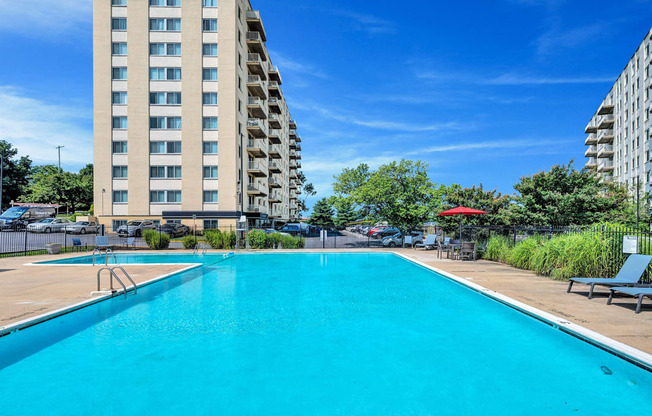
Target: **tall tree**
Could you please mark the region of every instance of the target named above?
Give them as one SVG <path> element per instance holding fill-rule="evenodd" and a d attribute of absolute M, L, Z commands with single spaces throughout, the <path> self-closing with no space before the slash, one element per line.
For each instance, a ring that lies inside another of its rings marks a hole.
<path fill-rule="evenodd" d="M 304 197 L 298 200 L 298 205 L 299 217 L 304 212 L 308 211 L 307 199 L 310 197 L 315 196 L 317 192 L 316 191 L 312 183 L 307 183 L 307 181 L 304 173 L 300 171 L 298 174 L 299 181 L 303 184 L 302 189 Z"/>
<path fill-rule="evenodd" d="M 68 211 L 73 212 L 80 208 L 88 209 L 92 203 L 93 193 L 93 180 L 92 165 L 88 165 L 78 173 L 62 172 L 54 165 L 43 165 L 35 168 L 28 187 L 28 192 L 20 198 L 23 202 L 44 203 L 55 203 L 60 205 Z"/>
<path fill-rule="evenodd" d="M 327 198 L 322 198 L 315 203 L 312 213 L 310 217 L 310 223 L 317 226 L 322 227 L 327 227 L 333 225 L 333 209 Z"/>
<path fill-rule="evenodd" d="M 358 218 L 358 214 L 355 209 L 354 204 L 349 198 L 345 198 L 331 197 L 331 202 L 333 206 L 337 212 L 336 216 L 334 220 L 335 225 L 339 227 L 343 227 L 350 223 L 355 222 Z"/>
<path fill-rule="evenodd" d="M 0 140 L 0 154 L 2 155 L 3 163 L 2 205 L 3 210 L 7 208 L 12 200 L 17 201 L 26 191 L 29 181 L 32 162 L 28 157 L 23 156 L 17 159 L 18 150 L 13 147 L 7 140 Z"/>
<path fill-rule="evenodd" d="M 512 199 L 510 195 L 503 195 L 495 190 L 485 190 L 482 184 L 468 188 L 464 188 L 457 183 L 445 188 L 444 202 L 441 210 L 445 210 L 461 206 L 486 211 L 487 215 L 468 216 L 463 220 L 465 224 L 472 225 L 508 225 L 508 214 Z M 459 218 L 455 216 L 451 217 L 437 217 L 437 222 L 446 232 L 456 231 L 459 225 Z"/>

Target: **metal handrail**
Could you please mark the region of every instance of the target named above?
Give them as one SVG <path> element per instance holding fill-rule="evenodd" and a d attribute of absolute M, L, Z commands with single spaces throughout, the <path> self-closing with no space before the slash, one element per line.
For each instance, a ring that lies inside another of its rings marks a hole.
<path fill-rule="evenodd" d="M 123 267 L 119 266 L 112 267 L 104 267 L 98 270 L 97 277 L 97 291 L 100 292 L 101 290 L 101 274 L 103 270 L 108 270 L 110 274 L 110 288 L 112 292 L 114 290 L 113 285 L 113 277 L 119 282 L 123 289 L 123 293 L 126 299 L 128 290 L 126 286 L 123 282 L 114 271 L 116 269 L 120 269 L 127 278 L 133 285 L 133 290 L 136 295 L 137 291 L 137 285 L 134 281 L 129 275 Z"/>
<path fill-rule="evenodd" d="M 104 262 L 105 266 L 108 266 L 108 254 L 110 253 L 113 257 L 113 258 L 116 264 L 117 262 L 117 257 L 116 257 L 114 252 L 110 248 L 106 248 L 104 252 Z M 95 248 L 92 254 L 92 265 L 95 266 L 95 254 L 98 253 L 101 257 L 102 253 L 102 250 L 98 248 Z"/>
<path fill-rule="evenodd" d="M 116 269 L 120 269 L 127 278 L 132 284 L 134 288 L 134 293 L 137 293 L 137 285 L 134 281 L 122 266 L 114 266 L 114 267 L 110 269 L 113 271 Z M 114 275 L 116 275 L 114 271 Z"/>

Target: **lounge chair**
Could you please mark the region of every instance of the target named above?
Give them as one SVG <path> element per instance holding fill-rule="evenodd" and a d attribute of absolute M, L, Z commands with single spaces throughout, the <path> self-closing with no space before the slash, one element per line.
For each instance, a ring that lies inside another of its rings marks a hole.
<path fill-rule="evenodd" d="M 460 251 L 460 256 L 461 260 L 466 260 L 464 259 L 476 261 L 476 247 L 475 242 L 463 242 Z"/>
<path fill-rule="evenodd" d="M 434 234 L 429 234 L 426 238 L 426 240 L 422 243 L 418 243 L 414 245 L 415 248 L 420 247 L 424 247 L 425 250 L 428 250 L 429 247 L 434 249 L 436 245 L 436 240 L 435 242 L 436 235 Z"/>
<path fill-rule="evenodd" d="M 571 278 L 568 286 L 567 293 L 570 293 L 572 287 L 575 282 L 589 285 L 590 287 L 588 298 L 591 299 L 593 295 L 595 285 L 610 287 L 635 286 L 639 282 L 643 274 L 652 260 L 652 255 L 631 254 L 618 273 L 614 278 Z"/>
<path fill-rule="evenodd" d="M 404 239 L 403 243 L 403 247 L 405 247 L 407 245 L 411 247 L 415 246 L 414 245 L 412 236 L 406 236 Z"/>
<path fill-rule="evenodd" d="M 610 289 L 610 295 L 607 302 L 609 306 L 612 302 L 614 292 L 622 293 L 633 296 L 638 298 L 637 306 L 635 312 L 636 314 L 640 313 L 641 308 L 643 299 L 646 296 L 652 299 L 652 287 L 615 287 Z"/>

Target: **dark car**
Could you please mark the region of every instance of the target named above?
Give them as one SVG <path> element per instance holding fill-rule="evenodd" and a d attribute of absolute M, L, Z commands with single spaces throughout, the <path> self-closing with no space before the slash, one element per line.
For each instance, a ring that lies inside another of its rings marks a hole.
<path fill-rule="evenodd" d="M 388 229 L 383 229 L 375 232 L 371 234 L 371 238 L 377 239 L 381 239 L 385 237 L 391 236 L 399 232 L 399 230 L 395 228 L 386 228 Z"/>
<path fill-rule="evenodd" d="M 160 231 L 167 234 L 173 238 L 186 236 L 186 235 L 190 234 L 190 228 L 184 224 L 172 223 L 168 223 L 160 226 Z"/>

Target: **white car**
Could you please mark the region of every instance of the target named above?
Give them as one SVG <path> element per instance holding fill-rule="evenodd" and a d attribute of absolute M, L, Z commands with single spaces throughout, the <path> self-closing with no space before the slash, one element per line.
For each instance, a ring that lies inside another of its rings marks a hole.
<path fill-rule="evenodd" d="M 27 232 L 43 233 L 60 232 L 64 231 L 65 227 L 72 223 L 68 219 L 58 218 L 46 218 L 34 223 L 32 223 L 27 225 Z"/>
<path fill-rule="evenodd" d="M 388 247 L 394 247 L 401 246 L 403 243 L 402 235 L 400 232 L 390 236 L 386 237 L 382 239 L 383 246 Z M 412 244 L 423 243 L 423 233 L 421 232 L 412 231 L 410 234 L 412 237 Z"/>
<path fill-rule="evenodd" d="M 69 225 L 65 227 L 65 232 L 73 234 L 88 234 L 86 233 L 96 234 L 99 232 L 100 226 L 96 222 L 86 221 L 80 221 Z"/>

